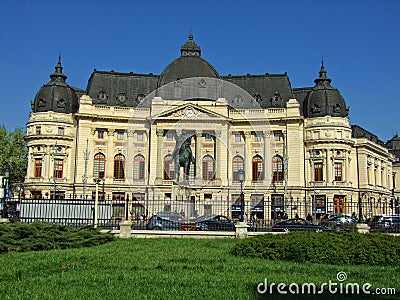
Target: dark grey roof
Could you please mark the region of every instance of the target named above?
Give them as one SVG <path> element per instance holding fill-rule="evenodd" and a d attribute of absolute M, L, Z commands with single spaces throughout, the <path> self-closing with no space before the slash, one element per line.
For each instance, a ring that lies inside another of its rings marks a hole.
<path fill-rule="evenodd" d="M 400 159 L 400 138 L 397 133 L 393 138 L 386 142 L 385 146 L 389 151 L 391 153 L 396 156 L 396 158 Z"/>
<path fill-rule="evenodd" d="M 331 79 L 326 76 L 326 71 L 322 62 L 321 68 L 319 72 L 319 78 L 314 80 L 316 84 L 312 89 L 306 98 L 303 103 L 303 112 L 304 116 L 309 118 L 316 117 L 330 116 L 339 117 L 344 117 L 348 116 L 348 109 L 342 96 L 339 91 L 335 88 L 331 86 Z"/>
<path fill-rule="evenodd" d="M 113 106 L 129 106 L 133 107 L 137 106 L 141 99 L 153 91 L 157 89 L 158 76 L 150 74 L 145 74 L 125 73 L 100 71 L 94 70 L 88 82 L 87 91 L 88 95 L 92 98 L 94 104 L 101 104 Z"/>
<path fill-rule="evenodd" d="M 47 84 L 43 85 L 36 95 L 35 98 L 31 104 L 33 112 L 44 112 L 51 111 L 63 113 L 73 113 L 77 112 L 78 108 L 78 97 L 75 89 L 67 84 L 65 81 L 67 77 L 62 71 L 61 59 L 60 56 L 58 62 L 55 68 L 55 72 L 50 75 L 51 80 Z"/>
<path fill-rule="evenodd" d="M 385 146 L 384 142 L 382 141 L 375 135 L 363 128 L 357 125 L 351 125 L 352 131 L 352 137 L 355 138 L 365 138 L 379 145 L 384 146 Z"/>
<path fill-rule="evenodd" d="M 160 76 L 158 87 L 161 87 L 167 84 L 175 81 L 181 79 L 196 77 L 202 77 L 219 78 L 219 75 L 215 68 L 207 61 L 200 57 L 201 55 L 201 50 L 199 46 L 193 41 L 193 35 L 189 34 L 189 40 L 181 48 L 181 56 L 170 63 L 163 71 Z"/>
<path fill-rule="evenodd" d="M 293 97 L 290 81 L 286 73 L 284 74 L 267 74 L 261 75 L 254 75 L 224 76 L 221 78 L 240 87 L 252 96 L 259 104 L 262 108 L 273 107 L 286 107 L 286 102 Z"/>

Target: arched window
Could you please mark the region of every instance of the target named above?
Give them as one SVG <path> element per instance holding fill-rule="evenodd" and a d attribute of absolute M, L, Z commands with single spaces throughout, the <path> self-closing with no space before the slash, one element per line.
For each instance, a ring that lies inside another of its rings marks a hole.
<path fill-rule="evenodd" d="M 134 157 L 134 162 L 133 179 L 136 180 L 143 180 L 145 177 L 145 160 L 144 156 L 139 154 Z"/>
<path fill-rule="evenodd" d="M 202 179 L 206 181 L 209 180 L 213 180 L 214 178 L 214 159 L 212 156 L 208 155 L 207 155 L 203 157 L 202 164 Z"/>
<path fill-rule="evenodd" d="M 239 181 L 238 172 L 240 170 L 244 170 L 243 158 L 240 156 L 235 156 L 232 161 L 233 171 L 232 178 L 233 176 L 233 181 Z"/>
<path fill-rule="evenodd" d="M 117 179 L 125 179 L 125 170 L 124 172 L 125 164 L 125 157 L 121 154 L 116 154 L 114 158 L 114 178 Z"/>
<path fill-rule="evenodd" d="M 104 178 L 105 174 L 105 155 L 101 153 L 97 153 L 94 157 L 94 166 L 93 177 L 96 178 Z"/>
<path fill-rule="evenodd" d="M 175 178 L 175 160 L 172 159 L 172 155 L 168 155 L 164 157 L 164 180 L 174 180 Z"/>
<path fill-rule="evenodd" d="M 259 181 L 263 180 L 264 175 L 263 172 L 263 160 L 261 156 L 257 155 L 253 157 L 252 162 L 252 180 L 255 181 Z"/>
<path fill-rule="evenodd" d="M 283 164 L 283 160 L 281 156 L 277 155 L 275 155 L 272 159 L 272 167 L 273 177 L 273 181 L 282 181 L 284 178 Z"/>

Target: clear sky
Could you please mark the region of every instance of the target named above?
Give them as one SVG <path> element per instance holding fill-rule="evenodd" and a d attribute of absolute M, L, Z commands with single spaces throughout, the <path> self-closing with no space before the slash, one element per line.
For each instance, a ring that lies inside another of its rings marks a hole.
<path fill-rule="evenodd" d="M 333 86 L 339 89 L 350 109 L 350 122 L 363 127 L 385 141 L 400 131 L 398 114 L 400 110 L 400 79 L 398 75 L 400 68 L 400 0 L 380 0 L 290 1 L 285 0 L 259 1 L 210 0 L 196 1 L 152 1 L 92 0 L 44 1 L 1 0 L 0 5 L 0 83 L 2 108 L 0 112 L 0 123 L 12 131 L 16 127 L 25 127 L 31 110 L 30 102 L 42 85 L 48 82 L 61 52 L 62 63 L 69 85 L 85 89 L 93 69 L 110 71 L 160 74 L 169 63 L 180 55 L 180 48 L 187 40 L 188 34 L 192 32 L 195 42 L 200 45 L 203 58 L 209 61 L 221 75 L 280 73 L 288 72 L 292 87 L 312 86 L 320 68 L 322 57 Z"/>

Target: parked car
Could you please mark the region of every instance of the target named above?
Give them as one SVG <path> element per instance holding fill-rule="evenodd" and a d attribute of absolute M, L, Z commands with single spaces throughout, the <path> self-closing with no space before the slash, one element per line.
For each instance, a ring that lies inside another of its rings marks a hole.
<path fill-rule="evenodd" d="M 169 212 L 158 212 L 158 213 L 152 216 L 148 221 L 146 227 L 146 229 L 151 230 L 179 230 L 179 227 L 180 223 L 188 223 L 187 219 L 183 217 L 183 216 L 177 213 Z"/>
<path fill-rule="evenodd" d="M 351 230 L 355 229 L 358 219 L 349 215 L 343 214 L 329 214 L 327 218 L 323 218 L 321 219 L 319 224 L 337 230 Z"/>
<path fill-rule="evenodd" d="M 314 224 L 304 219 L 300 218 L 292 218 L 294 219 L 290 219 L 282 221 L 277 223 L 272 226 L 272 231 L 284 232 L 291 231 L 314 231 L 318 232 L 327 231 L 332 231 L 332 229 L 328 227 L 321 225 Z"/>
<path fill-rule="evenodd" d="M 233 221 L 229 218 L 223 215 L 205 215 L 199 217 L 195 219 L 195 221 L 198 227 L 198 230 L 203 230 L 222 231 L 234 231 L 235 229 L 235 222 Z"/>
<path fill-rule="evenodd" d="M 400 232 L 400 215 L 375 215 L 368 224 L 370 228 L 370 232 Z"/>

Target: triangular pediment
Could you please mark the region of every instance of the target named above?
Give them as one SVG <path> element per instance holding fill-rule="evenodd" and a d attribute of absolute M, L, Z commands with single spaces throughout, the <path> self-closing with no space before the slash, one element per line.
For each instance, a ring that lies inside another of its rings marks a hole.
<path fill-rule="evenodd" d="M 172 120 L 170 119 L 179 120 L 210 120 L 225 119 L 226 116 L 212 111 L 202 106 L 197 105 L 195 104 L 189 103 L 183 105 L 166 110 L 159 114 L 153 117 L 156 119 L 167 119 Z"/>

